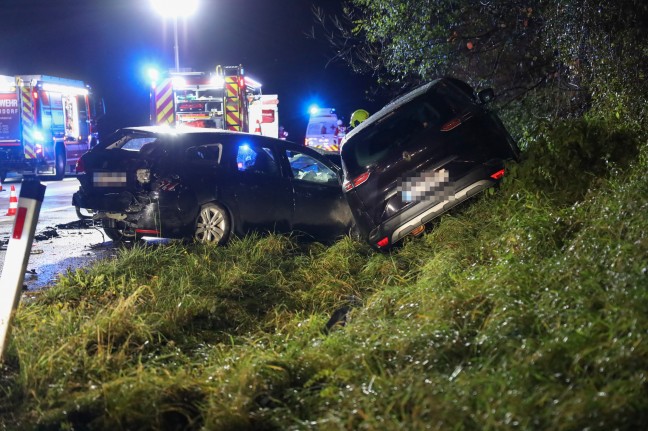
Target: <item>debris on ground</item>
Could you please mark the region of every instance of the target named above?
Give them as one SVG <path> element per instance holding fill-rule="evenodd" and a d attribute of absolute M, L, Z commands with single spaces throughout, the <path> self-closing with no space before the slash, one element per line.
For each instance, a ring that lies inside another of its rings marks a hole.
<path fill-rule="evenodd" d="M 34 236 L 34 240 L 38 241 L 42 241 L 50 239 L 55 237 L 59 237 L 58 231 L 54 228 L 50 227 L 47 227 L 46 230 L 42 231 Z"/>
<path fill-rule="evenodd" d="M 346 326 L 349 314 L 352 308 L 360 307 L 362 303 L 360 299 L 352 295 L 346 299 L 346 304 L 333 312 L 329 320 L 321 331 L 325 334 L 329 334 L 331 330 L 337 327 L 341 327 Z"/>
<path fill-rule="evenodd" d="M 79 220 L 76 220 L 72 222 L 61 224 L 56 225 L 56 228 L 68 230 L 69 229 L 89 229 L 94 228 L 101 227 L 101 223 L 97 221 L 90 219 L 83 219 Z"/>

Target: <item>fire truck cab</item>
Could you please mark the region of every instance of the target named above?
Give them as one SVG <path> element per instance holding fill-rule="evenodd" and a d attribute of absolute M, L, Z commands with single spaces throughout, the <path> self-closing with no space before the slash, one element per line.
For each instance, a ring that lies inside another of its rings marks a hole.
<path fill-rule="evenodd" d="M 268 136 L 278 137 L 278 97 L 274 95 L 262 95 L 261 84 L 244 74 L 243 66 L 217 66 L 214 72 L 169 71 L 162 79 L 153 81 L 151 88 L 151 125 L 206 127 L 261 134 Z"/>
<path fill-rule="evenodd" d="M 49 179 L 60 180 L 67 173 L 74 173 L 77 160 L 97 142 L 98 137 L 96 127 L 96 109 L 92 100 L 89 87 L 81 81 L 42 75 L 20 75 L 18 76 L 0 76 L 0 180 L 3 180 L 8 172 L 15 172 L 25 175 L 40 175 Z"/>

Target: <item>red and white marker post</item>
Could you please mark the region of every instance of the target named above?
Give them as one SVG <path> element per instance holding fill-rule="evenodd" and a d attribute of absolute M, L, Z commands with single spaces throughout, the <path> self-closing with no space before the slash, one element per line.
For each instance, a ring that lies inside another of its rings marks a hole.
<path fill-rule="evenodd" d="M 23 181 L 15 217 L 12 236 L 9 241 L 0 280 L 0 363 L 3 359 L 6 349 L 11 321 L 20 299 L 22 287 L 41 206 L 44 197 L 46 186 L 35 180 Z"/>

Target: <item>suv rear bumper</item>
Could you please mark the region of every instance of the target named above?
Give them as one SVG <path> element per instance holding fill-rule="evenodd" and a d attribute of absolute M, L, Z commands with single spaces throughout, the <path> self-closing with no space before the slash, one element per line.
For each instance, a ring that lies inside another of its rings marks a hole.
<path fill-rule="evenodd" d="M 377 248 L 386 249 L 406 236 L 415 229 L 431 221 L 456 206 L 482 191 L 495 185 L 499 182 L 489 176 L 504 167 L 503 162 L 500 168 L 492 165 L 482 166 L 464 177 L 455 184 L 455 193 L 443 200 L 425 200 L 407 208 L 386 220 L 371 230 L 367 239 L 370 245 Z M 385 237 L 389 242 L 381 246 L 376 245 L 382 240 L 384 244 Z"/>

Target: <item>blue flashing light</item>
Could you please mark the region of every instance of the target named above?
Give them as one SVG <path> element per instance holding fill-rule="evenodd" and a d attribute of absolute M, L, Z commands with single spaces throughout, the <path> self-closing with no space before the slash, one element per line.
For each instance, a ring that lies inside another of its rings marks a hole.
<path fill-rule="evenodd" d="M 314 104 L 309 107 L 309 111 L 310 115 L 316 115 L 319 111 L 320 107 L 317 105 Z"/>
<path fill-rule="evenodd" d="M 147 72 L 149 78 L 152 84 L 156 84 L 158 80 L 160 75 L 158 70 L 156 68 L 150 67 Z"/>
<path fill-rule="evenodd" d="M 244 171 L 254 164 L 256 157 L 256 152 L 252 149 L 250 147 L 248 143 L 243 143 L 239 146 L 237 156 L 237 167 L 239 171 Z"/>

